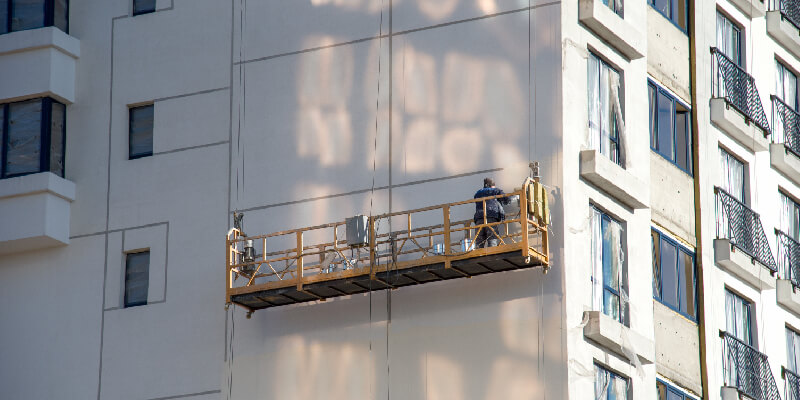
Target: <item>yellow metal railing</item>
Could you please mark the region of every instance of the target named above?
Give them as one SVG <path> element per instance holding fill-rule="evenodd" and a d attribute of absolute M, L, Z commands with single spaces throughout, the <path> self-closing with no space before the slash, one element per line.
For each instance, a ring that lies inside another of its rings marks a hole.
<path fill-rule="evenodd" d="M 229 303 L 232 296 L 294 286 L 300 291 L 308 284 L 369 274 L 370 278 L 377 280 L 376 274 L 390 270 L 401 270 L 418 266 L 443 263 L 445 268 L 452 268 L 452 262 L 481 256 L 519 251 L 528 262 L 549 267 L 546 206 L 541 207 L 541 201 L 533 199 L 539 184 L 528 178 L 520 189 L 504 195 L 481 198 L 368 217 L 368 244 L 361 247 L 351 247 L 342 233 L 346 228 L 344 221 L 254 236 L 244 236 L 239 229 L 231 229 L 226 238 L 226 298 Z M 501 222 L 488 222 L 486 216 L 486 202 L 493 199 L 519 196 L 520 212 Z M 499 237 L 499 246 L 486 248 L 474 248 L 476 240 L 481 230 L 490 230 Z M 480 224 L 473 222 L 475 203 L 483 203 L 484 217 Z M 244 246 L 250 240 L 256 254 L 252 260 L 244 260 Z M 454 214 L 467 215 L 471 218 L 452 220 Z"/>

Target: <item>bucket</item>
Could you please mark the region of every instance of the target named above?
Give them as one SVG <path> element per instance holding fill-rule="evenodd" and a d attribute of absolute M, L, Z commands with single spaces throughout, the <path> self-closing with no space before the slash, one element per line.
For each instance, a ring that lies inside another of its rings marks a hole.
<path fill-rule="evenodd" d="M 461 244 L 461 251 L 464 252 L 468 252 L 474 249 L 474 245 L 472 239 L 464 238 L 466 239 L 462 239 Z"/>

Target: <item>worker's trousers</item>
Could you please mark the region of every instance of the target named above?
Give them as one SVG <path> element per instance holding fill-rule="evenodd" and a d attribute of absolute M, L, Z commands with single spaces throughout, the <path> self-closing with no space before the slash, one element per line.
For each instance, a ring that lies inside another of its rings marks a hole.
<path fill-rule="evenodd" d="M 502 225 L 495 225 L 491 226 L 485 226 L 478 228 L 479 230 L 476 240 L 475 248 L 492 247 L 499 245 L 500 241 L 498 234 L 500 234 Z M 502 221 L 498 218 L 487 217 L 485 222 L 490 223 L 499 222 Z M 479 225 L 483 223 L 483 219 L 479 220 L 475 220 L 475 224 Z"/>

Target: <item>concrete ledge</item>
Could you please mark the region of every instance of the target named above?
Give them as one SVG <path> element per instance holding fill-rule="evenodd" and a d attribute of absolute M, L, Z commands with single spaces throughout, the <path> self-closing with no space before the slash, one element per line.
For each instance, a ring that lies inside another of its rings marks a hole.
<path fill-rule="evenodd" d="M 25 74 L 0 74 L 0 102 L 10 102 L 29 98 L 49 96 L 67 104 L 75 102 L 75 76 L 76 62 L 80 55 L 80 41 L 73 37 L 54 27 L 45 27 L 0 35 L 0 71 L 25 71 Z"/>
<path fill-rule="evenodd" d="M 740 400 L 738 388 L 730 386 L 723 386 L 721 389 L 720 393 L 721 397 L 722 400 Z"/>
<path fill-rule="evenodd" d="M 714 252 L 715 262 L 719 267 L 759 290 L 775 289 L 776 280 L 771 271 L 750 256 L 738 249 L 732 247 L 729 239 L 714 239 Z"/>
<path fill-rule="evenodd" d="M 654 362 L 655 346 L 653 341 L 645 338 L 622 324 L 599 311 L 588 311 L 584 313 L 584 318 L 588 319 L 588 323 L 584 326 L 584 336 L 610 351 L 626 359 L 629 357 L 622 351 L 623 341 L 623 335 L 626 335 L 631 347 L 642 364 L 650 364 Z"/>
<path fill-rule="evenodd" d="M 69 244 L 70 218 L 70 204 L 75 198 L 75 184 L 48 172 L 7 179 L 0 180 L 0 218 L 3 222 L 0 226 L 0 254 L 7 254 Z"/>
<path fill-rule="evenodd" d="M 649 208 L 649 186 L 645 184 L 627 171 L 604 156 L 596 150 L 583 150 L 580 154 L 580 173 L 581 177 L 633 209 Z"/>
<path fill-rule="evenodd" d="M 726 134 L 754 152 L 763 151 L 767 150 L 769 145 L 769 140 L 764 136 L 764 132 L 753 123 L 745 121 L 745 117 L 734 108 L 727 105 L 725 98 L 711 98 L 711 121 L 724 130 Z"/>
<path fill-rule="evenodd" d="M 765 6 L 765 2 L 761 0 L 728 0 L 733 4 L 743 12 L 743 13 L 751 18 L 762 17 L 765 13 L 766 8 Z"/>
<path fill-rule="evenodd" d="M 599 0 L 580 0 L 579 5 L 579 20 L 598 35 L 607 41 L 614 47 L 631 60 L 643 57 L 646 51 L 645 44 L 642 39 L 644 36 L 631 25 L 618 15 L 616 14 Z"/>
<path fill-rule="evenodd" d="M 800 316 L 800 294 L 796 292 L 795 288 L 791 281 L 787 279 L 778 279 L 777 281 L 776 290 L 777 302 L 785 308 Z"/>
<path fill-rule="evenodd" d="M 766 15 L 767 33 L 785 48 L 798 57 L 800 57 L 800 30 L 782 16 L 780 11 L 768 11 Z"/>
<path fill-rule="evenodd" d="M 770 160 L 772 167 L 779 171 L 796 184 L 800 185 L 800 159 L 794 153 L 790 152 L 784 144 L 780 143 L 775 143 L 770 145 Z"/>

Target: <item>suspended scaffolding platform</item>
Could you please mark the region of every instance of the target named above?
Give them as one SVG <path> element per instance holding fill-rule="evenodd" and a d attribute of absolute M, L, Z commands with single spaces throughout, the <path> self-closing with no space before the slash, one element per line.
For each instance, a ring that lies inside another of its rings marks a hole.
<path fill-rule="evenodd" d="M 549 268 L 547 193 L 540 183 L 528 178 L 520 189 L 502 196 L 480 198 L 363 218 L 363 233 L 357 237 L 350 231 L 346 237 L 342 233 L 348 229 L 348 221 L 344 221 L 256 236 L 244 236 L 240 229 L 231 229 L 226 238 L 226 301 L 253 310 L 363 293 L 370 291 L 535 267 Z M 505 197 L 519 199 L 519 213 L 512 209 L 503 222 L 490 222 L 485 218 L 477 224 L 473 220 L 477 202 L 486 210 L 486 202 Z M 474 248 L 480 232 L 498 235 L 499 245 L 486 248 Z"/>

